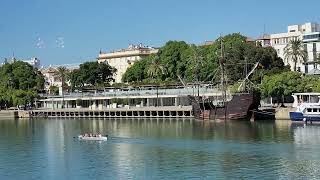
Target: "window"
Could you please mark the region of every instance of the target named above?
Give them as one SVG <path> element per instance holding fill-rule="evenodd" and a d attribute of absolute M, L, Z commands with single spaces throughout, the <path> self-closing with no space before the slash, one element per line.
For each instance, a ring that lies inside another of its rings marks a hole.
<path fill-rule="evenodd" d="M 307 75 L 308 71 L 308 63 L 305 63 L 305 72 Z"/>
<path fill-rule="evenodd" d="M 312 109 L 308 108 L 307 111 L 308 112 L 312 112 Z"/>
<path fill-rule="evenodd" d="M 313 108 L 313 112 L 318 112 L 318 109 L 317 108 Z"/>
<path fill-rule="evenodd" d="M 303 40 L 317 39 L 320 38 L 320 34 L 314 34 L 312 35 L 307 35 L 303 36 Z"/>

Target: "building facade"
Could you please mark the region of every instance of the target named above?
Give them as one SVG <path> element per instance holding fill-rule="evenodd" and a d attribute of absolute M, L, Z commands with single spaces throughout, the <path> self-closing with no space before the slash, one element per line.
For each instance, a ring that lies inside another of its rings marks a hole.
<path fill-rule="evenodd" d="M 127 49 L 123 49 L 116 51 L 114 51 L 107 53 L 100 52 L 98 58 L 97 58 L 99 63 L 106 63 L 113 67 L 117 69 L 117 71 L 114 77 L 116 83 L 121 83 L 122 81 L 122 77 L 126 70 L 136 62 L 152 54 L 156 54 L 158 51 L 158 49 L 146 46 L 144 46 L 142 44 L 138 45 L 130 45 Z"/>
<path fill-rule="evenodd" d="M 272 46 L 277 52 L 278 56 L 284 60 L 285 65 L 290 65 L 292 71 L 294 67 L 294 63 L 289 59 L 285 58 L 284 50 L 285 48 L 291 40 L 301 40 L 304 44 L 304 48 L 307 53 L 307 58 L 306 62 L 301 61 L 297 63 L 297 70 L 304 73 L 308 73 L 314 69 L 317 69 L 318 64 L 317 66 L 316 59 L 320 51 L 320 25 L 316 23 L 309 23 L 311 22 L 299 25 L 291 25 L 287 27 L 287 32 L 267 35 L 264 35 L 256 40 L 263 46 Z"/>
<path fill-rule="evenodd" d="M 39 69 L 41 68 L 40 60 L 38 58 L 34 57 L 29 60 L 22 60 L 22 61 L 27 63 Z"/>
<path fill-rule="evenodd" d="M 40 71 L 43 75 L 45 80 L 45 90 L 49 92 L 50 86 L 56 86 L 60 88 L 62 85 L 62 83 L 60 79 L 55 75 L 58 67 L 66 67 L 70 72 L 76 69 L 79 69 L 80 64 L 65 64 L 63 65 L 50 65 L 50 66 L 45 68 L 41 68 Z M 65 82 L 69 85 L 70 85 L 69 82 Z"/>

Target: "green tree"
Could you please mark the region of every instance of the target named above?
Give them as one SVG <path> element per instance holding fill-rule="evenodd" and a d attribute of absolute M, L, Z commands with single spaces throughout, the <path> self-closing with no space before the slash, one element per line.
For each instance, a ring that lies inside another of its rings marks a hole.
<path fill-rule="evenodd" d="M 276 97 L 278 100 L 278 102 L 281 102 L 283 97 L 292 95 L 292 93 L 314 92 L 320 92 L 320 81 L 319 77 L 311 75 L 308 75 L 304 76 L 300 73 L 298 72 L 288 71 L 283 73 L 267 76 L 265 76 L 260 87 L 261 87 L 261 92 L 263 96 L 263 97 L 267 98 L 268 97 Z"/>
<path fill-rule="evenodd" d="M 163 82 L 180 82 L 180 78 L 187 82 L 193 82 L 197 79 L 202 82 L 216 82 L 220 81 L 220 72 L 219 61 L 221 54 L 221 42 L 223 39 L 226 71 L 226 76 L 229 83 L 233 83 L 246 77 L 246 66 L 248 73 L 255 63 L 260 62 L 261 66 L 251 77 L 251 80 L 257 83 L 261 83 L 261 79 L 265 75 L 276 73 L 280 73 L 289 69 L 283 65 L 282 58 L 279 58 L 275 50 L 271 47 L 264 47 L 258 46 L 254 43 L 247 42 L 245 37 L 238 33 L 234 33 L 217 39 L 213 44 L 200 46 L 190 45 L 182 41 L 169 41 L 162 47 L 156 55 L 147 57 L 142 60 L 137 62 L 131 66 L 123 76 L 123 81 L 126 82 L 139 81 L 148 82 L 148 78 L 155 77 Z M 162 67 L 166 70 L 166 74 L 158 73 L 162 70 L 156 67 Z M 153 57 L 157 56 L 160 58 L 156 61 L 153 61 Z"/>
<path fill-rule="evenodd" d="M 37 68 L 35 68 L 27 63 L 20 61 L 15 61 L 11 63 L 7 63 L 3 64 L 0 68 L 0 108 L 13 106 L 20 105 L 25 105 L 28 103 L 33 103 L 34 98 L 38 98 L 37 93 L 38 92 L 43 90 L 45 80 L 44 79 L 43 75 L 39 72 Z"/>
<path fill-rule="evenodd" d="M 153 78 L 161 79 L 161 76 L 165 74 L 165 70 L 163 65 L 162 65 L 158 56 L 154 56 L 151 63 L 149 64 L 147 73 L 150 78 L 155 79 Z"/>
<path fill-rule="evenodd" d="M 86 62 L 82 64 L 81 64 L 79 69 L 72 72 L 71 71 L 70 77 L 70 81 L 72 86 L 73 86 L 72 90 L 73 89 L 85 86 L 95 86 L 99 84 L 108 83 L 113 80 L 113 74 L 116 73 L 116 69 L 111 67 L 110 65 L 104 63 L 92 62 Z"/>
<path fill-rule="evenodd" d="M 0 84 L 3 85 L 8 88 L 19 89 L 34 89 L 39 91 L 43 89 L 44 83 L 44 78 L 38 70 L 32 66 L 27 63 L 20 61 L 16 61 L 12 63 L 7 63 L 0 67 Z"/>
<path fill-rule="evenodd" d="M 166 78 L 177 80 L 177 66 L 184 61 L 186 60 L 182 59 L 183 52 L 189 48 L 189 45 L 183 41 L 170 41 L 166 43 L 166 45 L 159 49 L 158 55 L 160 59 L 159 61 L 161 62 L 162 66 L 166 68 L 166 73 L 164 77 L 164 79 L 168 79 Z"/>
<path fill-rule="evenodd" d="M 59 79 L 59 81 L 61 81 L 62 90 L 63 92 L 66 84 L 66 81 L 68 81 L 70 76 L 69 73 L 70 75 L 70 71 L 65 67 L 60 66 L 60 67 L 57 68 L 54 74 L 55 78 Z"/>
<path fill-rule="evenodd" d="M 59 87 L 55 86 L 50 86 L 49 88 L 50 94 L 57 95 L 59 94 Z"/>
<path fill-rule="evenodd" d="M 294 64 L 294 71 L 297 71 L 297 63 L 301 63 L 306 61 L 307 59 L 307 53 L 305 49 L 304 48 L 303 42 L 300 40 L 290 40 L 290 41 L 287 45 L 284 50 L 285 59 L 288 61 L 292 61 Z"/>

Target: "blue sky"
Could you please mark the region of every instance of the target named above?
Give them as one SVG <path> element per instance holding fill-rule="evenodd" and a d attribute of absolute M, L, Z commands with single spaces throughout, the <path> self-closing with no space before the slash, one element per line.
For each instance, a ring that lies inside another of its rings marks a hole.
<path fill-rule="evenodd" d="M 108 51 L 126 47 L 131 43 L 136 44 L 141 43 L 152 46 L 159 47 L 169 40 L 183 40 L 189 43 L 200 44 L 207 40 L 212 40 L 223 34 L 238 32 L 251 37 L 256 37 L 264 32 L 268 33 L 285 32 L 287 25 L 308 22 L 320 22 L 319 8 L 320 4 L 319 0 L 298 1 L 294 0 L 214 0 L 99 0 L 1 0 L 0 5 L 0 62 L 6 57 L 12 57 L 13 52 L 17 58 L 25 58 L 38 57 L 43 65 L 56 64 L 79 63 L 97 57 L 99 50 Z"/>

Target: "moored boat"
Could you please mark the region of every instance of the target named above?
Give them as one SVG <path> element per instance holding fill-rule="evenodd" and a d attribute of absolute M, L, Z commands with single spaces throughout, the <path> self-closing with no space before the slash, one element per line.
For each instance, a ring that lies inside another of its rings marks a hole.
<path fill-rule="evenodd" d="M 292 95 L 294 99 L 293 107 L 295 108 L 295 111 L 293 111 L 289 112 L 289 114 L 291 121 L 296 122 L 320 122 L 320 100 L 319 102 L 320 93 L 295 93 Z"/>
<path fill-rule="evenodd" d="M 190 97 L 191 101 L 192 101 L 193 111 L 194 116 L 198 119 L 219 120 L 247 120 L 251 118 L 253 111 L 253 110 L 257 110 L 260 103 L 260 98 L 259 94 L 251 93 L 243 93 L 241 94 L 236 94 L 232 96 L 231 100 L 228 101 L 221 105 L 217 105 L 212 103 L 212 101 L 197 100 L 196 97 Z"/>
<path fill-rule="evenodd" d="M 260 93 L 257 92 L 250 88 L 247 89 L 247 81 L 250 82 L 249 78 L 252 73 L 258 68 L 260 63 L 256 62 L 249 73 L 246 73 L 245 77 L 238 88 L 239 93 L 231 94 L 227 89 L 227 84 L 228 80 L 226 78 L 227 75 L 226 70 L 226 61 L 225 57 L 224 50 L 223 40 L 221 40 L 221 56 L 219 61 L 221 74 L 221 87 L 221 96 L 214 99 L 209 99 L 204 97 L 196 96 L 188 96 L 192 103 L 192 112 L 196 119 L 209 120 L 247 120 L 252 118 L 253 112 L 257 111 L 260 104 Z M 245 63 L 246 67 L 247 70 L 247 63 Z"/>

